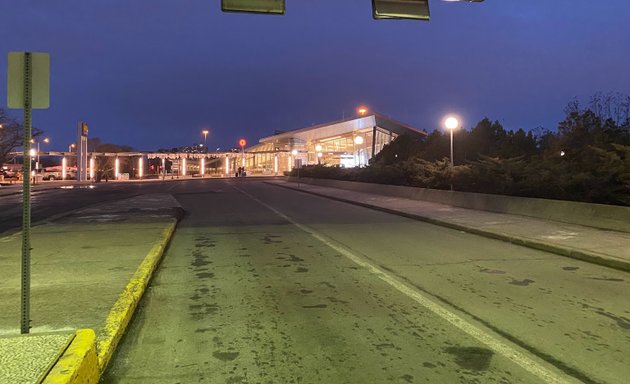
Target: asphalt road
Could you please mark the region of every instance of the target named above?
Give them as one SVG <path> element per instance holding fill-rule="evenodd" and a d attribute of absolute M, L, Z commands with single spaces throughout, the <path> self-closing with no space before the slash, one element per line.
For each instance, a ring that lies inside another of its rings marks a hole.
<path fill-rule="evenodd" d="M 630 375 L 630 318 L 628 274 L 562 257 L 261 183 L 255 180 L 232 180 L 182 184 L 172 190 L 188 213 L 180 224 L 170 247 L 103 381 L 107 383 L 524 383 L 552 382 L 625 383 Z"/>
<path fill-rule="evenodd" d="M 193 190 L 209 180 L 191 179 L 178 181 L 118 182 L 104 182 L 81 185 L 69 183 L 54 183 L 57 187 L 53 189 L 38 190 L 38 188 L 52 185 L 45 182 L 34 188 L 31 195 L 32 213 L 32 221 L 34 225 L 41 221 L 57 215 L 62 215 L 72 210 L 81 208 L 101 202 L 114 201 L 139 195 L 141 194 Z M 20 229 L 22 224 L 22 193 L 0 196 L 0 235 L 8 231 L 15 231 Z M 19 186 L 14 186 L 9 188 L 19 191 Z"/>

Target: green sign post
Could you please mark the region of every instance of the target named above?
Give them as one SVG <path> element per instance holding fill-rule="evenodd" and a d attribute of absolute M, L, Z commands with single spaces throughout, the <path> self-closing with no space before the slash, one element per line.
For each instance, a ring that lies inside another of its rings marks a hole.
<path fill-rule="evenodd" d="M 23 199 L 22 242 L 21 285 L 21 334 L 29 334 L 30 324 L 30 256 L 31 249 L 30 240 L 31 213 L 30 188 L 31 160 L 30 153 L 32 130 L 32 109 L 47 109 L 49 105 L 49 95 L 50 61 L 49 54 L 45 53 L 17 52 L 10 52 L 8 58 L 8 107 L 14 109 L 24 109 L 23 177 Z"/>

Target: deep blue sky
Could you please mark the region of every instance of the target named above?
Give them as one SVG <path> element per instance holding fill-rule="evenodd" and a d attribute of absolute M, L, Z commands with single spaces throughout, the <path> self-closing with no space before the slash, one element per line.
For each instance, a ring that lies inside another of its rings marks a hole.
<path fill-rule="evenodd" d="M 210 128 L 209 147 L 234 147 L 241 136 L 250 144 L 278 129 L 286 131 L 351 115 L 361 103 L 428 132 L 438 127 L 447 112 L 457 112 L 468 129 L 485 116 L 501 121 L 507 129 L 555 128 L 567 103 L 575 96 L 584 101 L 596 91 L 630 93 L 630 3 L 626 0 L 587 1 L 583 0 L 488 0 L 482 4 L 453 3 L 431 0 L 432 21 L 373 21 L 370 0 L 287 0 L 286 16 L 270 16 L 221 13 L 219 0 L 121 0 L 99 1 L 71 0 L 0 1 L 0 105 L 6 107 L 6 56 L 9 51 L 39 51 L 51 53 L 51 109 L 34 112 L 34 125 L 44 129 L 52 141 L 48 150 L 62 150 L 73 142 L 78 119 L 90 124 L 90 136 L 144 150 L 192 144 L 202 140 L 201 129 Z"/>

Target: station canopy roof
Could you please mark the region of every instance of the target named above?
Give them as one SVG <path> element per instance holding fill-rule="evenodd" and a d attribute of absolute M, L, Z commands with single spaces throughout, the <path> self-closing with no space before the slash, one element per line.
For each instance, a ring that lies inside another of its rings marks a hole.
<path fill-rule="evenodd" d="M 371 115 L 322 124 L 295 130 L 280 133 L 270 136 L 264 137 L 259 140 L 260 144 L 286 141 L 290 139 L 311 142 L 329 139 L 338 136 L 342 136 L 356 132 L 367 132 L 372 130 L 375 126 L 382 129 L 395 133 L 399 135 L 406 134 L 419 138 L 427 136 L 426 132 L 412 127 L 386 116 L 376 113 L 371 114 Z"/>

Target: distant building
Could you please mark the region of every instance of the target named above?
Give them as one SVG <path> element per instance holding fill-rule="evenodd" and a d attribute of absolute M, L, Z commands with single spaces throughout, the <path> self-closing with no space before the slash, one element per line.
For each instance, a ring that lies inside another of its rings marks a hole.
<path fill-rule="evenodd" d="M 245 166 L 249 174 L 280 174 L 297 166 L 319 164 L 334 166 L 352 167 L 368 165 L 369 160 L 381 151 L 383 147 L 400 135 L 407 134 L 420 138 L 426 137 L 427 133 L 385 116 L 378 114 L 371 115 L 323 124 L 286 132 L 278 132 L 271 136 L 260 138 L 259 144 L 245 149 Z"/>

